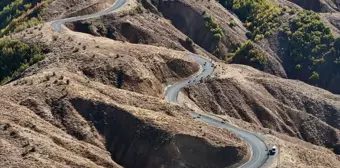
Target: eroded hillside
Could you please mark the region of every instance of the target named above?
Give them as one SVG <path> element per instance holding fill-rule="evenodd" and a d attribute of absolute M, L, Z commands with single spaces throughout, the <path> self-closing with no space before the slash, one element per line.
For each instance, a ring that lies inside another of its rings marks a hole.
<path fill-rule="evenodd" d="M 1 121 L 4 133 L 2 137 L 2 147 L 7 151 L 16 150 L 10 157 L 4 153 L 2 156 L 4 168 L 11 165 L 34 167 L 45 164 L 60 166 L 87 167 L 119 167 L 118 164 L 127 167 L 183 167 L 205 165 L 212 167 L 222 167 L 241 164 L 249 158 L 249 153 L 244 142 L 233 134 L 225 130 L 215 128 L 194 120 L 188 114 L 187 110 L 175 105 L 167 103 L 163 100 L 163 92 L 166 83 L 171 83 L 194 74 L 199 69 L 198 65 L 183 52 L 164 48 L 137 44 L 130 44 L 68 31 L 61 34 L 54 32 L 48 24 L 38 29 L 33 28 L 28 30 L 29 34 L 22 32 L 12 37 L 29 44 L 45 44 L 48 51 L 44 60 L 32 66 L 13 81 L 1 87 L 2 101 Z M 47 159 L 41 159 L 40 155 L 51 156 Z M 74 157 L 64 157 L 65 152 Z M 223 156 L 230 155 L 227 160 Z M 182 67 L 179 72 L 177 67 Z M 194 155 L 192 149 L 196 149 Z"/>
<path fill-rule="evenodd" d="M 256 2 L 239 0 L 203 1 L 190 0 L 174 1 L 130 1 L 116 13 L 67 24 L 59 34 L 53 30 L 49 21 L 92 13 L 111 6 L 114 1 L 110 0 L 67 1 L 55 0 L 39 10 L 41 17 L 38 23 L 25 27 L 23 31 L 14 31 L 9 37 L 3 38 L 0 44 L 4 49 L 0 52 L 1 80 L 4 84 L 0 88 L 0 139 L 1 159 L 0 167 L 40 167 L 44 165 L 59 167 L 143 167 L 147 168 L 168 167 L 236 167 L 248 161 L 252 154 L 246 142 L 228 130 L 217 128 L 194 119 L 188 114 L 193 111 L 225 119 L 220 121 L 260 134 L 265 140 L 267 145 L 279 145 L 280 153 L 267 164 L 275 167 L 277 162 L 283 167 L 336 167 L 340 163 L 339 130 L 340 102 L 338 82 L 339 76 L 338 57 L 339 49 L 337 35 L 337 13 L 327 15 L 304 11 L 298 4 L 307 9 L 304 1 L 299 2 L 282 0 L 273 1 L 265 0 Z M 169 103 L 164 100 L 164 92 L 168 85 L 188 78 L 200 72 L 202 68 L 194 59 L 188 56 L 190 51 L 218 63 L 211 78 L 201 80 L 200 84 L 188 87 L 180 94 L 180 104 Z M 319 1 L 315 1 L 315 12 L 331 11 L 323 7 L 317 10 Z M 337 11 L 336 1 L 324 1 Z M 10 4 L 4 1 L 0 5 Z M 298 79 L 302 82 L 285 78 Z"/>
<path fill-rule="evenodd" d="M 304 83 L 291 80 L 281 79 L 277 77 L 259 72 L 247 67 L 232 65 L 221 65 L 218 69 L 215 77 L 199 85 L 187 88 L 185 92 L 198 106 L 206 112 L 222 115 L 226 115 L 252 123 L 256 125 L 297 137 L 309 142 L 331 148 L 337 151 L 340 136 L 338 123 L 340 111 L 340 96 L 334 95 L 324 90 L 304 84 Z"/>

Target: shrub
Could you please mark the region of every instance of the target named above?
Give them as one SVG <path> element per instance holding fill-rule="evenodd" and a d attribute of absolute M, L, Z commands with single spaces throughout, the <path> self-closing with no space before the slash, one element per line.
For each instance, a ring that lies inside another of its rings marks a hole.
<path fill-rule="evenodd" d="M 295 67 L 295 68 L 298 72 L 302 67 L 301 64 L 297 64 Z"/>
<path fill-rule="evenodd" d="M 279 27 L 280 23 L 278 16 L 283 14 L 282 8 L 276 5 L 269 0 L 220 0 L 219 2 L 226 8 L 231 10 L 244 22 L 246 26 L 253 34 L 252 36 L 246 36 L 250 39 L 256 38 L 256 35 L 263 35 L 261 34 L 269 35 L 273 32 Z M 231 26 L 232 28 L 232 23 Z"/>
<path fill-rule="evenodd" d="M 256 68 L 260 68 L 268 62 L 267 57 L 261 52 L 255 49 L 253 43 L 250 41 L 248 41 L 244 43 L 239 45 L 239 47 L 234 51 L 236 52 L 231 53 L 227 56 L 226 61 L 236 63 L 244 64 L 252 66 Z"/>
<path fill-rule="evenodd" d="M 222 35 L 217 33 L 218 34 L 214 34 L 213 39 L 216 41 L 220 41 L 222 37 Z"/>
<path fill-rule="evenodd" d="M 314 71 L 310 77 L 309 80 L 314 81 L 321 79 L 320 78 L 318 73 Z"/>
<path fill-rule="evenodd" d="M 233 19 L 229 24 L 229 25 L 231 28 L 236 26 L 236 23 Z"/>
<path fill-rule="evenodd" d="M 298 17 L 295 19 L 290 21 L 289 28 L 285 28 L 284 32 L 282 32 L 285 36 L 285 38 L 288 43 L 288 52 L 289 57 L 287 58 L 289 62 L 296 65 L 300 65 L 301 66 L 289 69 L 287 70 L 291 73 L 296 73 L 299 71 L 304 72 L 308 72 L 313 75 L 309 78 L 303 79 L 313 81 L 320 77 L 317 71 L 318 67 L 323 64 L 328 63 L 324 58 L 331 59 L 331 54 L 336 55 L 339 47 L 340 50 L 340 40 L 335 40 L 331 33 L 330 29 L 324 25 L 320 17 L 317 13 L 310 11 L 302 11 L 297 14 Z M 335 60 L 334 58 L 331 60 Z"/>
<path fill-rule="evenodd" d="M 186 43 L 192 46 L 193 44 L 192 38 L 191 40 L 188 36 L 186 39 Z"/>
<path fill-rule="evenodd" d="M 140 3 L 137 7 L 136 5 L 135 11 L 138 13 L 142 13 L 143 11 L 143 7 Z"/>
<path fill-rule="evenodd" d="M 254 39 L 256 41 L 260 40 L 264 38 L 264 35 L 262 34 L 257 34 Z"/>
<path fill-rule="evenodd" d="M 203 17 L 205 21 L 205 25 L 210 31 L 213 35 L 213 39 L 218 42 L 220 41 L 223 35 L 222 29 L 218 26 L 217 22 L 210 16 L 204 15 Z"/>
<path fill-rule="evenodd" d="M 36 45 L 30 45 L 17 40 L 12 40 L 6 37 L 7 38 L 4 38 L 0 39 L 0 49 L 1 47 L 0 54 L 0 83 L 4 83 L 8 81 L 13 77 L 20 74 L 22 72 L 30 66 L 45 58 L 45 54 L 44 56 L 42 49 L 42 46 Z"/>
<path fill-rule="evenodd" d="M 118 71 L 117 75 L 116 73 L 116 87 L 118 88 L 122 88 L 124 81 L 124 75 L 125 75 L 123 71 L 119 70 L 121 71 Z"/>
<path fill-rule="evenodd" d="M 252 39 L 253 35 L 252 33 L 248 31 L 246 34 L 246 36 L 248 39 Z"/>

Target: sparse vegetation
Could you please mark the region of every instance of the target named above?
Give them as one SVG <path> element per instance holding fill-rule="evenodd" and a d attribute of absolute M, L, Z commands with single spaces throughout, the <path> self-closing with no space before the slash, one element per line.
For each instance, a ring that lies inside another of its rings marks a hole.
<path fill-rule="evenodd" d="M 236 23 L 233 19 L 229 24 L 229 25 L 231 28 L 236 26 Z"/>
<path fill-rule="evenodd" d="M 334 39 L 329 28 L 325 26 L 320 17 L 317 13 L 310 11 L 302 11 L 297 14 L 297 18 L 290 21 L 289 26 L 285 27 L 281 32 L 283 36 L 281 40 L 285 43 L 288 43 L 288 47 L 286 52 L 285 61 L 290 64 L 286 66 L 287 71 L 290 76 L 313 84 L 318 84 L 317 80 L 321 83 L 327 83 L 332 76 L 336 76 L 339 72 L 340 67 L 336 63 L 340 53 L 340 39 Z"/>
<path fill-rule="evenodd" d="M 22 72 L 30 66 L 45 58 L 45 56 L 42 50 L 42 47 L 37 45 L 29 45 L 17 40 L 13 40 L 6 37 L 7 38 L 4 38 L 0 39 L 0 79 L 1 83 L 4 83 L 12 79 L 12 77 L 19 75 Z"/>
<path fill-rule="evenodd" d="M 188 36 L 186 39 L 186 43 L 190 45 L 191 47 L 193 44 L 192 38 L 191 40 Z"/>
<path fill-rule="evenodd" d="M 234 52 L 230 53 L 227 57 L 226 60 L 227 62 L 231 62 L 243 64 L 252 66 L 256 68 L 261 69 L 267 62 L 267 57 L 262 53 L 254 48 L 254 44 L 250 41 L 245 42 L 245 43 L 237 45 L 237 47 Z"/>
<path fill-rule="evenodd" d="M 124 75 L 125 75 L 123 71 L 122 72 L 121 70 L 117 72 L 116 77 L 116 87 L 118 88 L 122 88 L 123 87 L 124 79 Z"/>
<path fill-rule="evenodd" d="M 219 41 L 220 41 L 223 35 L 222 29 L 218 26 L 217 22 L 210 16 L 206 15 L 203 16 L 203 17 L 205 21 L 205 25 L 210 31 L 213 35 L 214 40 L 218 42 Z"/>
<path fill-rule="evenodd" d="M 132 16 L 139 13 L 143 13 L 143 9 L 144 9 L 142 5 L 140 4 L 138 5 L 133 9 L 129 11 L 128 10 L 128 14 Z"/>
<path fill-rule="evenodd" d="M 11 32 L 18 32 L 23 30 L 27 28 L 33 27 L 37 25 L 42 23 L 42 18 L 40 14 L 41 9 L 49 3 L 53 1 L 54 0 L 15 0 L 9 3 L 0 4 L 0 9 L 2 9 L 0 12 L 0 18 L 1 22 L 0 25 L 0 37 L 1 37 Z"/>
<path fill-rule="evenodd" d="M 143 11 L 143 7 L 140 3 L 139 5 L 137 5 L 135 9 L 137 12 L 138 13 L 142 13 Z"/>
<path fill-rule="evenodd" d="M 320 78 L 318 73 L 317 72 L 313 72 L 309 79 L 309 80 L 314 81 L 321 79 Z"/>
<path fill-rule="evenodd" d="M 248 29 L 252 32 L 252 36 L 249 36 L 249 38 L 255 40 L 259 40 L 265 37 L 270 35 L 275 32 L 277 28 L 281 24 L 278 16 L 284 14 L 282 8 L 276 5 L 269 0 L 220 0 L 219 2 L 228 9 L 233 11 L 245 24 Z"/>
<path fill-rule="evenodd" d="M 305 11 L 307 10 L 298 11 L 294 8 L 289 8 L 280 6 L 269 0 L 220 0 L 219 2 L 225 7 L 235 13 L 249 30 L 246 34 L 247 38 L 256 41 L 260 40 L 269 36 L 275 32 L 281 32 L 280 41 L 285 44 L 288 44 L 284 52 L 281 56 L 284 61 L 284 66 L 290 78 L 295 78 L 313 84 L 318 84 L 315 79 L 325 85 L 335 76 L 340 75 L 340 69 L 339 65 L 340 61 L 340 51 L 339 53 L 340 40 L 334 39 L 334 38 L 329 28 L 325 26 L 318 14 L 312 11 Z M 293 20 L 292 18 L 285 27 L 279 18 L 286 13 L 290 15 L 296 14 Z"/>

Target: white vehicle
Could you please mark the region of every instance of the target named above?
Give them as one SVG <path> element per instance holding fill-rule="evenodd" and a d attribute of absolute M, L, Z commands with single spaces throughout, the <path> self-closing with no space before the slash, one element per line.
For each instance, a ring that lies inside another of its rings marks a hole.
<path fill-rule="evenodd" d="M 268 151 L 268 155 L 275 155 L 277 151 L 277 147 L 275 146 L 274 146 Z"/>

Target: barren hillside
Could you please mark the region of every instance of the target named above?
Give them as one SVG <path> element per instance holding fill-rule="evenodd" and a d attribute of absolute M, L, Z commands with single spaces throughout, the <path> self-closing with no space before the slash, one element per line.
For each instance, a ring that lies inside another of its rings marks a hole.
<path fill-rule="evenodd" d="M 7 18 L 6 12 L 18 10 L 19 14 L 4 23 L 2 33 L 9 36 L 0 39 L 0 150 L 0 167 L 71 167 L 184 168 L 207 167 L 211 168 L 236 167 L 245 163 L 253 156 L 249 144 L 230 131 L 204 123 L 190 116 L 191 111 L 214 117 L 221 121 L 255 133 L 263 138 L 267 146 L 278 145 L 279 153 L 267 160 L 268 167 L 279 165 L 283 167 L 337 167 L 340 163 L 340 97 L 339 76 L 340 48 L 337 1 L 308 1 L 266 0 L 253 1 L 239 0 L 220 0 L 140 1 L 130 0 L 117 12 L 94 18 L 66 24 L 60 33 L 53 31 L 50 21 L 93 13 L 111 6 L 115 0 L 66 0 L 40 1 L 0 1 L 1 17 Z M 205 69 L 189 56 L 190 52 L 213 61 L 215 65 L 214 72 L 208 79 L 202 79 L 199 84 L 188 87 L 180 93 L 180 104 L 168 103 L 164 98 L 164 92 L 168 86 L 193 76 Z M 323 14 L 303 10 L 310 9 Z"/>
<path fill-rule="evenodd" d="M 47 24 L 39 29 L 32 28 L 13 37 L 30 44 L 44 43 L 49 51 L 46 58 L 28 69 L 12 82 L 1 87 L 2 101 L 1 105 L 6 108 L 1 112 L 2 127 L 5 132 L 2 136 L 2 147 L 8 151 L 14 150 L 18 151 L 10 157 L 4 153 L 1 158 L 7 161 L 1 163 L 6 167 L 12 165 L 34 167 L 47 164 L 58 166 L 91 167 L 95 166 L 110 167 L 117 167 L 117 163 L 125 167 L 157 167 L 161 166 L 172 167 L 207 165 L 214 167 L 237 165 L 247 160 L 249 156 L 245 143 L 230 132 L 212 127 L 193 120 L 188 114 L 187 110 L 175 105 L 167 103 L 162 99 L 163 91 L 166 83 L 171 83 L 194 74 L 198 69 L 198 65 L 186 56 L 186 52 L 174 51 L 165 48 L 135 44 L 130 44 L 68 31 L 62 35 L 52 31 L 50 26 Z M 65 152 L 75 157 L 62 157 Z M 195 155 L 191 154 L 191 149 L 197 149 Z M 47 159 L 40 158 L 41 154 L 50 157 Z M 227 160 L 223 155 L 231 155 Z M 70 149 L 70 143 L 74 144 Z"/>
<path fill-rule="evenodd" d="M 339 132 L 340 100 L 340 96 L 334 95 L 324 90 L 315 87 L 309 86 L 301 82 L 283 79 L 270 75 L 262 73 L 253 69 L 237 65 L 222 65 L 217 69 L 216 76 L 202 84 L 188 88 L 185 93 L 201 108 L 208 112 L 220 115 L 227 115 L 239 119 L 292 136 L 297 137 L 312 143 L 337 150 L 340 136 Z"/>

